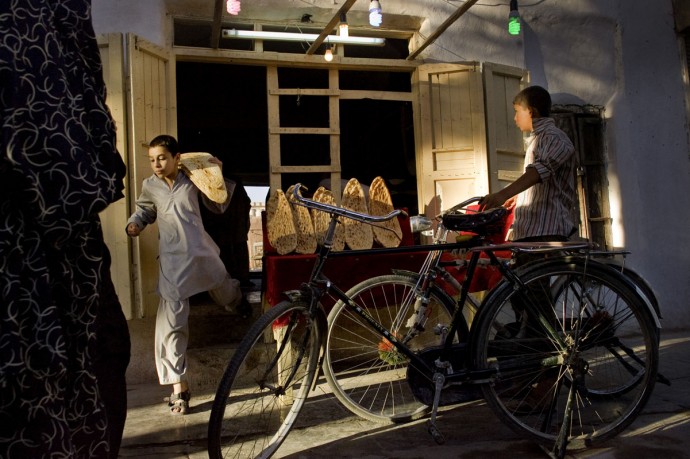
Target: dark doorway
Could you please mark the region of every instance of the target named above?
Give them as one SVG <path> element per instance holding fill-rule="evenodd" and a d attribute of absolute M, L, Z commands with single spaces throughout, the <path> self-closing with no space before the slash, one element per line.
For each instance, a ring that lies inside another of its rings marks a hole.
<path fill-rule="evenodd" d="M 254 276 L 246 268 L 258 274 L 261 269 L 262 249 L 261 202 L 266 194 L 257 198 L 255 194 L 267 189 L 269 182 L 269 146 L 266 68 L 262 66 L 177 62 L 177 93 L 178 139 L 183 152 L 199 151 L 212 153 L 223 161 L 223 174 L 246 187 L 267 187 L 248 189 L 251 204 L 247 223 L 247 195 L 241 196 L 242 203 L 231 204 L 229 211 L 221 216 L 203 212 L 204 225 L 221 249 L 221 254 L 230 275 L 243 281 Z M 411 102 L 364 99 L 340 100 L 340 158 L 343 178 L 356 178 L 367 186 L 377 176 L 382 176 L 389 186 L 394 206 L 407 209 L 412 214 L 417 213 L 413 117 Z M 280 96 L 280 127 L 328 127 L 328 98 Z M 281 135 L 281 164 L 292 165 L 330 164 L 329 136 Z M 340 88 L 354 90 L 411 92 L 411 77 L 406 73 L 340 71 Z M 280 88 L 328 88 L 328 70 L 320 69 L 279 68 Z M 283 190 L 300 181 L 315 192 L 322 174 L 293 173 L 283 175 Z"/>
<path fill-rule="evenodd" d="M 269 180 L 267 101 L 266 92 L 266 71 L 264 67 L 237 65 L 179 62 L 177 68 L 178 135 L 182 151 L 208 151 L 222 159 L 225 174 L 240 178 L 245 186 L 268 186 Z M 412 212 L 417 212 L 413 122 L 412 106 L 411 102 L 361 99 L 341 101 L 340 112 L 342 177 L 348 178 L 354 177 L 368 185 L 378 174 L 387 181 L 396 207 L 406 207 Z M 410 75 L 405 73 L 342 71 L 341 76 L 341 89 L 380 90 L 410 92 Z M 295 164 L 314 164 L 314 157 L 323 157 L 323 162 L 328 160 L 328 143 L 299 136 L 289 140 L 290 144 L 283 149 L 292 151 L 291 156 Z M 288 101 L 284 107 L 281 99 L 281 126 L 303 126 L 305 113 L 325 117 L 321 124 L 328 126 L 327 111 L 313 105 L 313 98 L 303 98 L 300 102 Z M 320 79 L 327 88 L 327 70 L 280 68 L 280 87 L 319 87 Z M 291 185 L 296 179 L 306 184 L 317 183 L 316 177 L 297 177 L 293 175 L 287 178 Z"/>
<path fill-rule="evenodd" d="M 268 138 L 266 94 L 266 71 L 264 67 L 190 63 L 182 62 L 177 64 L 178 140 L 183 151 L 198 151 L 211 153 L 223 160 L 223 169 L 226 174 L 240 176 L 245 185 L 262 185 L 268 183 Z"/>

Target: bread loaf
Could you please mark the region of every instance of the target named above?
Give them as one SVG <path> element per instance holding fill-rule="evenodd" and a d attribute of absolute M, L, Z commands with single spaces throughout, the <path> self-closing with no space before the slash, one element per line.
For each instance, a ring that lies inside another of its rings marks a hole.
<path fill-rule="evenodd" d="M 313 223 L 309 210 L 305 207 L 297 203 L 293 193 L 294 184 L 287 189 L 287 197 L 291 207 L 297 240 L 295 250 L 299 254 L 310 254 L 316 251 L 317 246 Z M 301 196 L 299 189 L 297 193 Z"/>
<path fill-rule="evenodd" d="M 371 249 L 373 245 L 373 234 L 372 227 L 368 224 L 364 223 L 348 218 L 344 218 L 345 236 L 345 241 L 348 247 L 354 250 L 360 250 Z M 348 181 L 343 192 L 342 203 L 342 207 L 356 212 L 368 214 L 368 210 L 365 195 L 361 185 L 355 177 Z"/>
<path fill-rule="evenodd" d="M 324 243 L 325 238 L 331 218 L 329 213 L 315 209 L 311 209 L 311 213 L 317 242 L 321 247 Z M 312 200 L 322 203 L 335 206 L 336 203 L 331 191 L 323 187 L 319 187 L 313 195 Z M 333 251 L 341 251 L 345 249 L 344 229 L 343 225 L 340 221 L 336 227 L 332 248 Z"/>
<path fill-rule="evenodd" d="M 214 156 L 209 153 L 199 152 L 192 152 L 190 153 L 182 153 L 180 156 L 180 168 L 191 180 L 198 189 L 212 201 L 222 204 L 228 199 L 228 195 L 221 169 L 217 164 L 207 161 Z"/>
<path fill-rule="evenodd" d="M 297 241 L 297 237 L 291 207 L 283 191 L 279 189 L 271 192 L 268 200 L 266 204 L 266 214 L 268 238 L 269 243 L 275 248 L 278 253 L 282 255 L 291 253 L 296 249 Z"/>
<path fill-rule="evenodd" d="M 394 210 L 390 193 L 382 177 L 376 177 L 372 182 L 369 191 L 369 202 L 370 214 L 378 216 L 383 216 L 388 214 Z M 372 227 L 375 240 L 384 247 L 398 247 L 402 240 L 402 231 L 397 217 L 384 222 L 376 223 Z"/>

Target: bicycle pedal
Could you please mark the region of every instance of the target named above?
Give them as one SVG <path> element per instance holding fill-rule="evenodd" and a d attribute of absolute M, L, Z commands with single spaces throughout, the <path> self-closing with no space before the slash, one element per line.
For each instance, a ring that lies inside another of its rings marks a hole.
<path fill-rule="evenodd" d="M 444 436 L 433 422 L 429 421 L 427 421 L 427 430 L 437 444 L 444 444 L 445 442 L 445 438 Z"/>
<path fill-rule="evenodd" d="M 431 407 L 434 404 L 435 386 L 426 373 L 411 365 L 407 371 L 407 382 L 415 398 L 420 402 Z M 481 388 L 475 384 L 451 384 L 443 387 L 439 398 L 438 406 L 447 406 L 477 400 L 482 398 Z M 455 343 L 452 348 L 452 361 L 449 362 L 450 366 L 457 369 L 464 367 L 464 361 L 465 343 Z M 436 367 L 436 361 L 444 350 L 443 346 L 438 346 L 425 349 L 418 355 L 431 367 Z"/>

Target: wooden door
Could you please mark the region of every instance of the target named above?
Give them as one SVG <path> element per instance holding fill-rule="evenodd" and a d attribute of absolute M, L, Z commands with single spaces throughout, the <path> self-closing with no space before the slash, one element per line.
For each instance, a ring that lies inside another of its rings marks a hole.
<path fill-rule="evenodd" d="M 489 192 L 496 192 L 510 184 L 524 172 L 524 163 L 525 147 L 522 133 L 516 126 L 514 122 L 514 111 L 512 102 L 516 94 L 526 86 L 528 77 L 527 70 L 502 65 L 485 63 L 483 69 L 484 90 L 486 97 L 487 150 L 489 173 Z"/>
<path fill-rule="evenodd" d="M 140 193 L 143 179 L 152 174 L 148 159 L 147 150 L 148 142 L 156 136 L 162 134 L 177 136 L 175 105 L 175 68 L 171 51 L 158 47 L 132 34 L 127 34 L 129 88 L 127 93 L 130 116 L 128 135 L 128 179 L 127 196 L 129 201 L 130 209 L 134 209 L 136 199 Z M 136 313 L 138 317 L 155 316 L 158 304 L 157 286 L 158 274 L 158 229 L 155 223 L 138 237 L 132 239 L 132 280 Z"/>
<path fill-rule="evenodd" d="M 134 315 L 133 292 L 131 281 L 130 262 L 130 242 L 124 230 L 130 211 L 127 199 L 123 198 L 107 207 L 100 215 L 103 229 L 104 238 L 112 257 L 111 276 L 124 313 L 127 319 L 131 319 Z M 118 150 L 128 168 L 127 141 L 126 133 L 127 129 L 127 112 L 124 61 L 124 44 L 122 34 L 116 33 L 99 36 L 98 41 L 103 67 L 103 75 L 107 90 L 107 96 L 106 103 L 115 122 L 117 131 L 116 144 Z"/>
<path fill-rule="evenodd" d="M 467 198 L 486 194 L 488 190 L 486 151 L 486 138 L 482 82 L 478 64 L 426 64 L 419 67 L 414 76 L 413 83 L 417 96 L 416 115 L 417 173 L 419 208 L 426 216 L 433 216 Z"/>

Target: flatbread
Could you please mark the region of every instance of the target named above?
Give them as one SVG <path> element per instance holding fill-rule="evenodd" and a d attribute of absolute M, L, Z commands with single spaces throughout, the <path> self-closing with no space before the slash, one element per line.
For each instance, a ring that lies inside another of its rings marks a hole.
<path fill-rule="evenodd" d="M 372 182 L 369 191 L 369 198 L 368 202 L 371 215 L 382 216 L 386 215 L 394 210 L 390 193 L 382 177 L 376 177 Z M 398 247 L 402 240 L 402 230 L 397 217 L 384 222 L 374 224 L 372 228 L 375 240 L 384 247 Z"/>
<path fill-rule="evenodd" d="M 311 215 L 314 226 L 315 234 L 318 245 L 323 246 L 327 230 L 331 219 L 330 215 L 326 212 L 314 209 L 311 209 Z M 335 199 L 331 191 L 323 187 L 319 187 L 315 192 L 311 200 L 330 205 L 336 206 Z M 343 251 L 345 247 L 344 228 L 343 224 L 339 222 L 336 227 L 332 249 L 334 251 Z"/>
<path fill-rule="evenodd" d="M 207 161 L 214 156 L 209 153 L 195 152 L 190 153 L 182 153 L 180 156 L 180 168 L 191 180 L 198 189 L 212 201 L 218 203 L 222 204 L 226 202 L 228 198 L 228 194 L 220 167 L 216 164 Z"/>
<path fill-rule="evenodd" d="M 362 250 L 371 249 L 373 245 L 373 234 L 372 227 L 368 224 L 357 221 L 349 218 L 344 218 L 345 236 L 345 241 L 347 246 L 354 250 Z M 342 207 L 357 212 L 367 214 L 368 210 L 365 195 L 362 186 L 356 178 L 353 178 L 348 181 L 343 192 L 342 203 Z"/>
<path fill-rule="evenodd" d="M 297 241 L 297 237 L 291 207 L 283 191 L 279 189 L 271 192 L 268 200 L 266 204 L 266 223 L 268 235 L 268 240 L 272 247 L 281 255 L 292 253 L 296 249 Z"/>
<path fill-rule="evenodd" d="M 295 226 L 297 239 L 295 251 L 301 254 L 310 254 L 316 251 L 317 245 L 314 228 L 309 210 L 302 205 L 297 204 L 293 193 L 294 185 L 291 185 L 287 191 L 287 199 L 291 206 L 294 224 Z M 299 196 L 302 196 L 299 190 L 298 191 Z"/>

